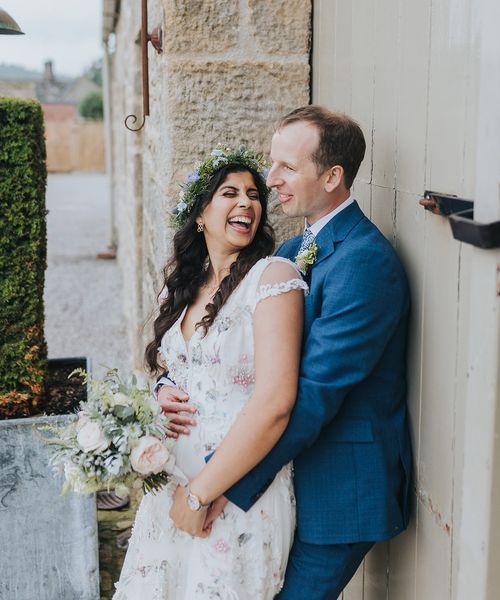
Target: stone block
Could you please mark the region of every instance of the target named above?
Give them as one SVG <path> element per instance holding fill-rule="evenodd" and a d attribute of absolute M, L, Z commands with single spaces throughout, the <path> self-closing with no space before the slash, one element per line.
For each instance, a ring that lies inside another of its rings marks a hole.
<path fill-rule="evenodd" d="M 142 116 L 140 88 L 140 54 L 129 33 L 138 32 L 140 13 L 138 5 L 130 0 L 123 0 L 116 30 L 116 49 L 112 62 L 113 180 L 119 258 L 125 284 L 125 307 L 127 326 L 132 343 L 135 367 L 140 368 L 145 341 L 149 341 L 151 324 L 148 318 L 156 306 L 155 296 L 161 281 L 161 270 L 170 253 L 173 231 L 168 225 L 168 213 L 178 201 L 179 185 L 193 167 L 218 141 L 233 146 L 244 144 L 267 155 L 276 120 L 294 108 L 309 103 L 309 52 L 311 0 L 275 0 L 271 3 L 260 0 L 165 0 L 151 4 L 149 18 L 150 29 L 162 22 L 164 31 L 164 52 L 161 56 L 149 51 L 150 99 L 150 114 L 141 133 L 132 134 L 123 128 L 123 118 L 135 109 Z M 284 216 L 278 203 L 273 201 L 270 213 L 279 241 L 301 231 L 303 223 Z M 142 163 L 142 189 L 138 190 L 139 170 L 135 158 L 138 154 Z M 140 220 L 137 208 L 142 204 L 143 215 Z"/>
<path fill-rule="evenodd" d="M 257 150 L 268 153 L 275 122 L 281 116 L 296 107 L 308 103 L 309 95 L 308 77 L 309 65 L 301 62 L 285 63 L 269 62 L 215 61 L 174 60 L 169 63 L 165 75 L 170 81 L 167 102 L 172 134 L 172 181 L 181 182 L 192 167 L 193 163 L 203 157 L 218 141 L 233 147 L 243 144 Z M 171 198 L 172 205 L 177 198 Z"/>
<path fill-rule="evenodd" d="M 96 508 L 95 495 L 81 496 L 71 492 L 65 496 L 61 495 L 62 477 L 55 478 L 48 465 L 49 451 L 35 427 L 45 424 L 67 424 L 72 416 L 19 419 L 0 422 L 0 538 L 2 542 L 2 559 L 0 563 L 0 598 L 7 600 L 50 600 L 61 599 L 97 600 L 99 596 L 99 583 Z"/>
<path fill-rule="evenodd" d="M 311 27 L 311 0 L 275 0 L 271 3 L 265 0 L 249 0 L 251 31 L 252 36 L 262 50 L 270 54 L 289 55 L 308 54 L 310 49 Z"/>
<path fill-rule="evenodd" d="M 164 3 L 165 9 L 165 52 L 170 53 L 188 52 L 193 53 L 219 53 L 224 52 L 236 45 L 238 41 L 239 31 L 239 2 L 222 0 L 168 0 Z"/>

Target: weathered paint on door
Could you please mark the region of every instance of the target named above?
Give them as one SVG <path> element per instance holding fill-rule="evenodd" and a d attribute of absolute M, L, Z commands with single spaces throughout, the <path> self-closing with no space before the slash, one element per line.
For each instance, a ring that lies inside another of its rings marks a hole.
<path fill-rule="evenodd" d="M 412 316 L 409 355 L 409 403 L 415 459 L 415 504 L 410 529 L 398 538 L 375 547 L 343 594 L 344 600 L 445 600 L 459 597 L 458 590 L 466 406 L 470 409 L 475 391 L 467 387 L 470 370 L 470 334 L 473 254 L 483 252 L 453 240 L 447 219 L 427 212 L 417 203 L 426 189 L 474 199 L 477 191 L 478 116 L 480 96 L 478 90 L 481 60 L 479 10 L 484 19 L 494 0 L 385 0 L 381 3 L 368 0 L 314 0 L 313 28 L 312 101 L 349 114 L 359 121 L 367 139 L 367 153 L 352 191 L 364 211 L 394 244 L 407 268 L 412 290 Z M 492 314 L 498 306 L 493 297 L 489 316 L 498 343 L 498 318 Z M 499 77 L 498 56 L 492 77 Z M 490 174 L 498 186 L 498 171 Z M 473 442 L 466 447 L 472 452 Z"/>

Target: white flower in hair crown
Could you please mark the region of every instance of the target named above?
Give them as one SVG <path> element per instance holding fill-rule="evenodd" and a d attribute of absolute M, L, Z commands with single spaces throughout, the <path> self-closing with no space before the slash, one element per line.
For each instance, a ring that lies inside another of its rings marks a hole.
<path fill-rule="evenodd" d="M 317 242 L 312 242 L 305 251 L 299 254 L 295 258 L 295 263 L 302 275 L 306 275 L 309 269 L 315 262 L 317 257 L 318 247 Z"/>
<path fill-rule="evenodd" d="M 213 175 L 221 168 L 228 165 L 241 165 L 249 167 L 259 173 L 265 179 L 269 165 L 261 154 L 256 153 L 243 147 L 234 150 L 219 143 L 211 152 L 209 156 L 202 162 L 197 164 L 194 171 L 188 175 L 186 182 L 181 185 L 181 190 L 178 203 L 172 212 L 171 219 L 172 226 L 179 229 L 185 222 L 192 209 L 195 200 L 206 190 Z"/>

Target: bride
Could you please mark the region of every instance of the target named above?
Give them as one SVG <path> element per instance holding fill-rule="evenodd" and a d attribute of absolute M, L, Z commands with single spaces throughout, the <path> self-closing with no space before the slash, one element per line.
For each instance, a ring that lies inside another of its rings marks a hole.
<path fill-rule="evenodd" d="M 218 519 L 211 518 L 210 503 L 221 502 L 221 494 L 248 472 L 267 454 L 285 430 L 296 396 L 302 329 L 303 292 L 307 287 L 293 262 L 272 256 L 274 240 L 267 218 L 267 189 L 260 173 L 265 165 L 260 157 L 247 150 L 232 151 L 218 147 L 200 164 L 184 186 L 175 216 L 174 256 L 163 271 L 166 294 L 154 324 L 154 338 L 146 348 L 146 362 L 153 373 L 166 363 L 177 385 L 186 390 L 197 410 L 197 426 L 189 436 L 181 436 L 175 444 L 176 465 L 186 477 L 174 479 L 157 494 L 146 494 L 141 503 L 114 600 L 271 600 L 280 590 L 293 537 L 295 518 L 291 465 L 285 466 L 258 501 L 246 513 L 229 502 Z M 175 528 L 171 515 L 181 528 Z"/>

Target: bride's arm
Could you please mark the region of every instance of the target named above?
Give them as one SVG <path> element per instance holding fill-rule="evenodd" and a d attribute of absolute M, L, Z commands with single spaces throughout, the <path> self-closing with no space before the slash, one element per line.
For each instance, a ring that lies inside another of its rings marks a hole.
<path fill-rule="evenodd" d="M 198 497 L 203 505 L 214 500 L 255 466 L 271 449 L 285 430 L 296 398 L 303 318 L 303 290 L 292 290 L 263 300 L 257 304 L 254 315 L 255 383 L 254 392 L 211 459 L 195 479 L 190 482 L 190 491 Z M 282 282 L 298 277 L 292 266 L 283 263 L 270 265 L 268 276 L 280 272 Z"/>

